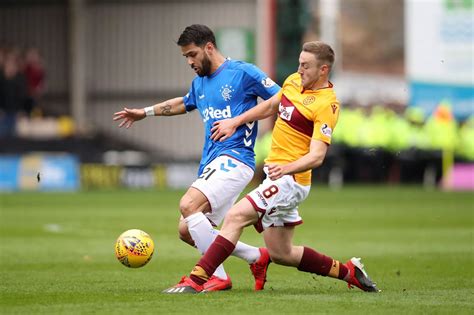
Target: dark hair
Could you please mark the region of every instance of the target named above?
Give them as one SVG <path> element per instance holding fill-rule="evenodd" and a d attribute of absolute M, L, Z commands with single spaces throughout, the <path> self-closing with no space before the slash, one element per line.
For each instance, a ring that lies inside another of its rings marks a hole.
<path fill-rule="evenodd" d="M 185 29 L 180 36 L 177 43 L 180 46 L 185 46 L 190 44 L 194 44 L 197 46 L 202 47 L 210 42 L 217 48 L 215 37 L 213 32 L 210 28 L 205 25 L 198 24 L 194 24 L 185 28 Z"/>
<path fill-rule="evenodd" d="M 335 55 L 333 49 L 327 44 L 323 42 L 318 41 L 314 41 L 312 42 L 307 42 L 303 44 L 302 50 L 313 54 L 320 65 L 324 64 L 328 65 L 331 70 L 335 60 Z"/>

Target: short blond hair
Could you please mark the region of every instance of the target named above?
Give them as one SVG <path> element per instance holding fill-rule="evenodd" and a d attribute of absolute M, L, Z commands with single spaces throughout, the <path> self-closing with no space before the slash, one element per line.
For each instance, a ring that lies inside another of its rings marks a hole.
<path fill-rule="evenodd" d="M 312 53 L 320 65 L 324 64 L 328 65 L 331 70 L 335 60 L 335 54 L 331 46 L 323 42 L 319 41 L 312 41 L 304 43 L 302 47 L 302 51 Z"/>

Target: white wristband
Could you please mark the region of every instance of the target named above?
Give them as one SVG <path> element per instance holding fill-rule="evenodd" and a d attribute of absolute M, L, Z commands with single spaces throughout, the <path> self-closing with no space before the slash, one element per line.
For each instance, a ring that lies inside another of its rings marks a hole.
<path fill-rule="evenodd" d="M 150 107 L 145 107 L 144 109 L 146 116 L 154 116 L 155 114 L 154 110 L 154 106 L 148 106 Z"/>

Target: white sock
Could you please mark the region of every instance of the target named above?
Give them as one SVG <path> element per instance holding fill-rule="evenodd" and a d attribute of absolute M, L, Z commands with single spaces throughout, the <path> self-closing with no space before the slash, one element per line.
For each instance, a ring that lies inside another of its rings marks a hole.
<path fill-rule="evenodd" d="M 234 250 L 232 253 L 232 255 L 240 258 L 245 260 L 250 264 L 254 263 L 255 262 L 259 259 L 261 255 L 259 249 L 259 248 L 252 246 L 242 242 L 238 241 Z"/>
<path fill-rule="evenodd" d="M 195 244 L 203 255 L 217 236 L 219 231 L 213 228 L 211 224 L 204 214 L 199 212 L 185 218 L 185 222 L 187 223 L 189 231 L 195 243 Z M 260 252 L 258 248 L 238 241 L 232 255 L 240 258 L 246 261 L 250 264 L 256 262 L 260 257 Z M 221 266 L 219 266 L 215 271 L 219 270 Z"/>
<path fill-rule="evenodd" d="M 240 241 L 238 241 L 231 255 L 242 259 L 246 261 L 250 264 L 255 262 L 259 259 L 261 255 L 259 249 L 256 247 L 247 244 Z M 214 240 L 219 234 L 219 230 L 213 228 Z"/>
<path fill-rule="evenodd" d="M 214 230 L 211 224 L 202 212 L 198 212 L 189 216 L 184 219 L 188 226 L 188 229 L 193 239 L 198 250 L 203 254 L 206 252 L 209 247 L 216 237 Z M 214 275 L 219 278 L 223 279 L 227 279 L 227 275 L 222 264 L 215 269 Z"/>

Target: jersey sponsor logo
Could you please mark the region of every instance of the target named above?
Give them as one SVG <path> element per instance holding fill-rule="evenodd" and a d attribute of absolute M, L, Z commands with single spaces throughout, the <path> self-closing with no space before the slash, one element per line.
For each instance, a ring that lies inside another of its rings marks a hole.
<path fill-rule="evenodd" d="M 234 92 L 234 90 L 231 85 L 225 84 L 227 85 L 222 86 L 220 90 L 222 96 L 225 101 L 230 101 L 232 97 L 232 92 Z"/>
<path fill-rule="evenodd" d="M 305 117 L 283 93 L 279 107 L 280 112 L 279 117 L 292 128 L 310 137 L 311 137 L 313 133 L 314 123 L 313 121 Z M 283 117 L 282 114 L 283 109 L 288 113 L 283 113 Z"/>
<path fill-rule="evenodd" d="M 269 206 L 268 205 L 268 204 L 262 194 L 258 191 L 256 191 L 256 193 L 259 198 L 265 207 Z"/>
<path fill-rule="evenodd" d="M 212 118 L 213 119 L 229 118 L 233 116 L 232 115 L 230 105 L 226 105 L 225 109 L 215 109 L 211 106 L 207 108 L 202 112 L 203 120 L 205 122 Z"/>
<path fill-rule="evenodd" d="M 269 88 L 273 87 L 276 83 L 271 79 L 267 77 L 263 79 L 262 80 L 261 82 L 264 87 Z"/>
<path fill-rule="evenodd" d="M 293 106 L 283 106 L 280 102 L 279 107 L 279 116 L 283 119 L 287 121 L 291 121 L 291 117 L 295 109 L 295 107 Z"/>
<path fill-rule="evenodd" d="M 330 137 L 332 136 L 332 129 L 326 124 L 324 124 L 322 125 L 320 130 L 323 135 Z"/>
<path fill-rule="evenodd" d="M 337 110 L 338 107 L 337 104 L 333 103 L 332 105 L 331 103 L 331 106 L 333 114 L 335 114 Z"/>
<path fill-rule="evenodd" d="M 316 98 L 314 97 L 316 96 L 311 95 L 307 97 L 303 100 L 303 105 L 307 106 L 308 105 L 314 102 Z"/>

